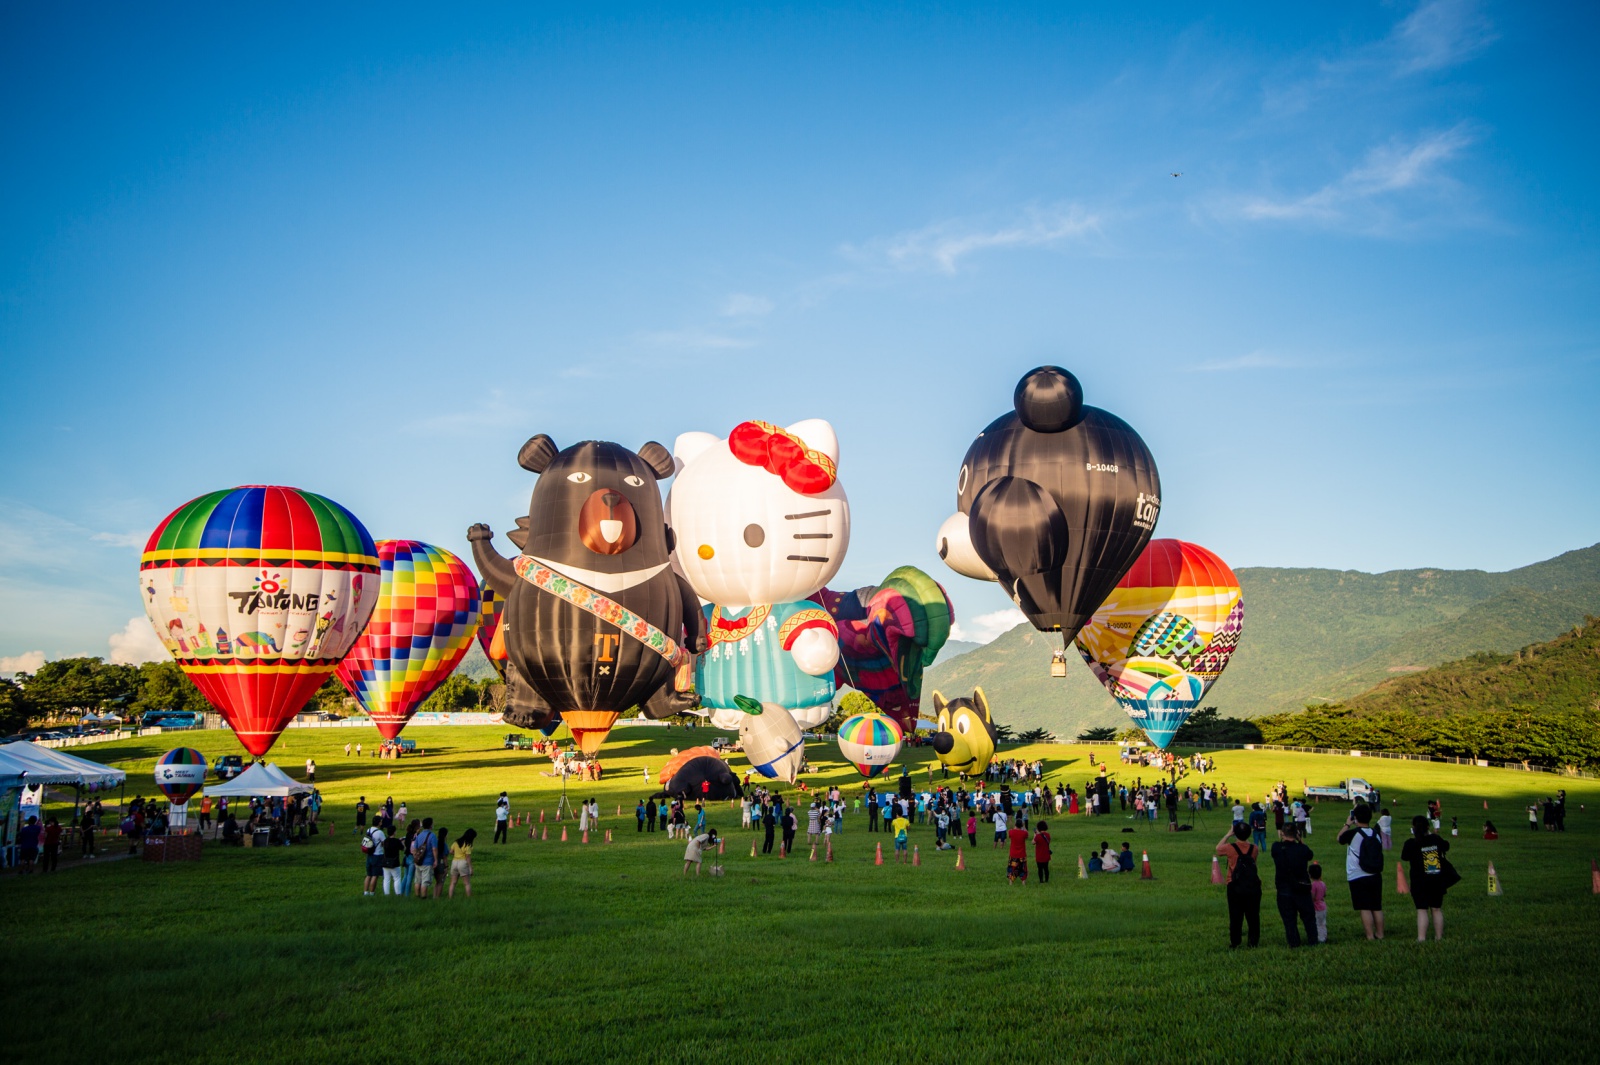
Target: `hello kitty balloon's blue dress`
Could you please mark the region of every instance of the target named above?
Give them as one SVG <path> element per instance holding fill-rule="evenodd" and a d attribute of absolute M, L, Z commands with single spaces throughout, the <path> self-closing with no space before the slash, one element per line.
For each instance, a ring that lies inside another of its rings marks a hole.
<path fill-rule="evenodd" d="M 829 614 L 814 602 L 806 600 L 730 610 L 714 605 L 705 606 L 710 648 L 697 659 L 695 681 L 702 705 L 723 710 L 736 710 L 735 695 L 780 704 L 800 719 L 814 716 L 830 706 L 836 689 L 832 669 L 817 677 L 798 668 L 790 651 L 796 638 L 808 628 L 822 628 L 837 640 L 837 627 Z"/>

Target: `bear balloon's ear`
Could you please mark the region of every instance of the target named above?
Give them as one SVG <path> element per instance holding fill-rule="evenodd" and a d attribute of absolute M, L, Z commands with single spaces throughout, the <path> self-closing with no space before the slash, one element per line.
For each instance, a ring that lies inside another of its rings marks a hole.
<path fill-rule="evenodd" d="M 673 456 L 663 445 L 654 441 L 649 441 L 640 448 L 638 453 L 655 474 L 657 479 L 664 479 L 673 475 L 675 471 Z"/>
<path fill-rule="evenodd" d="M 934 691 L 932 694 L 933 705 L 935 709 L 936 713 L 943 713 L 947 706 L 946 701 L 940 692 Z"/>
<path fill-rule="evenodd" d="M 541 474 L 551 465 L 558 454 L 559 450 L 552 438 L 545 434 L 538 434 L 527 441 L 518 452 L 518 462 L 521 467 L 530 472 Z"/>
<path fill-rule="evenodd" d="M 1014 405 L 1020 420 L 1027 429 L 1043 433 L 1062 432 L 1078 424 L 1082 418 L 1083 396 L 1081 385 L 1074 375 L 1060 367 L 1044 366 L 1029 372 L 1019 382 L 1014 393 Z"/>
<path fill-rule="evenodd" d="M 987 723 L 993 723 L 992 715 L 984 693 L 980 687 L 974 689 L 973 703 L 981 713 L 983 720 Z"/>

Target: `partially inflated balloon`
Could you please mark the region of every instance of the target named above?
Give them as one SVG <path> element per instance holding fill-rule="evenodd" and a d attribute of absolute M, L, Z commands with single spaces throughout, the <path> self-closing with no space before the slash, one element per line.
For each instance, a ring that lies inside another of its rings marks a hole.
<path fill-rule="evenodd" d="M 159 791 L 175 805 L 182 805 L 203 787 L 207 769 L 207 762 L 201 752 L 190 748 L 176 748 L 167 752 L 157 761 L 154 772 L 155 782 Z"/>
<path fill-rule="evenodd" d="M 851 716 L 840 727 L 837 740 L 841 753 L 864 777 L 871 778 L 879 775 L 891 764 L 900 750 L 903 737 L 902 729 L 893 718 L 881 713 L 870 712 Z"/>
<path fill-rule="evenodd" d="M 505 600 L 487 584 L 480 584 L 481 613 L 477 633 L 478 643 L 503 682 L 505 678 L 507 655 L 502 641 L 497 648 L 496 639 L 500 626 Z"/>
<path fill-rule="evenodd" d="M 333 671 L 365 627 L 376 600 L 379 580 L 376 547 L 366 529 L 347 509 L 324 497 L 283 486 L 245 486 L 203 495 L 171 513 L 153 532 L 141 557 L 140 580 L 145 609 L 160 638 L 209 702 L 217 707 L 251 755 L 264 756 L 288 722 Z"/>
<path fill-rule="evenodd" d="M 793 783 L 804 760 L 804 737 L 800 727 L 784 708 L 774 703 L 763 704 L 743 696 L 737 696 L 740 721 L 738 725 L 742 750 L 754 770 L 763 776 Z"/>
<path fill-rule="evenodd" d="M 893 570 L 881 585 L 843 593 L 824 588 L 811 598 L 827 609 L 838 628 L 840 657 L 834 671 L 837 686 L 850 686 L 868 696 L 879 709 L 894 718 L 903 730 L 913 728 L 919 712 L 923 670 L 932 664 L 949 635 L 954 611 L 944 588 L 917 567 L 905 566 Z"/>
<path fill-rule="evenodd" d="M 458 557 L 440 548 L 413 540 L 384 540 L 377 543 L 382 579 L 377 604 L 367 628 L 339 666 L 338 678 L 366 711 L 385 739 L 396 738 L 424 699 L 448 677 L 468 651 L 479 624 L 482 609 L 477 578 Z"/>
<path fill-rule="evenodd" d="M 1172 539 L 1153 540 L 1077 637 L 1077 648 L 1090 668 L 1156 746 L 1165 748 L 1226 666 L 1241 636 L 1243 620 L 1242 594 L 1236 576 L 1218 556 L 1201 546 Z"/>
<path fill-rule="evenodd" d="M 963 575 L 998 581 L 1037 630 L 1059 632 L 1070 641 L 1135 560 L 1153 532 L 1160 508 L 1160 484 L 1155 462 L 1139 435 L 1116 415 L 1082 403 L 1082 389 L 1074 375 L 1056 367 L 1041 367 L 1024 376 L 1014 392 L 1014 409 L 989 424 L 968 449 L 958 477 L 958 512 L 942 525 L 935 543 L 942 559 Z"/>

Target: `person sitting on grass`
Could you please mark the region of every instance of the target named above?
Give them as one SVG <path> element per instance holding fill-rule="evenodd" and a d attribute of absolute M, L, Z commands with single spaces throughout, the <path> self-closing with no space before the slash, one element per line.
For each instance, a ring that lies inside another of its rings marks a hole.
<path fill-rule="evenodd" d="M 1092 863 L 1100 872 L 1121 872 L 1120 863 L 1116 852 L 1111 850 L 1107 841 L 1102 841 L 1100 851 Z"/>
<path fill-rule="evenodd" d="M 1491 820 L 1486 820 L 1484 824 L 1483 837 L 1486 840 L 1498 840 L 1498 833 L 1494 824 Z"/>
<path fill-rule="evenodd" d="M 1129 843 L 1124 841 L 1121 846 L 1121 851 L 1118 857 L 1118 863 L 1119 871 L 1126 872 L 1132 872 L 1134 869 L 1134 858 L 1131 851 L 1131 847 Z"/>
<path fill-rule="evenodd" d="M 694 867 L 696 875 L 700 876 L 702 865 L 702 854 L 704 848 L 715 845 L 717 838 L 715 829 L 711 829 L 706 832 L 689 838 L 686 848 L 683 873 L 687 876 L 691 863 Z"/>

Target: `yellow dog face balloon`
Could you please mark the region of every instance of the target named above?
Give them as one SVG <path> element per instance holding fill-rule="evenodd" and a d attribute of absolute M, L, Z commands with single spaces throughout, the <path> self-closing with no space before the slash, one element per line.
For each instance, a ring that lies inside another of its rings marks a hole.
<path fill-rule="evenodd" d="M 984 772 L 995 752 L 996 732 L 989 706 L 981 688 L 976 688 L 972 699 L 958 698 L 948 701 L 936 690 L 932 696 L 939 730 L 931 740 L 937 756 L 944 766 L 965 776 L 979 776 Z"/>

